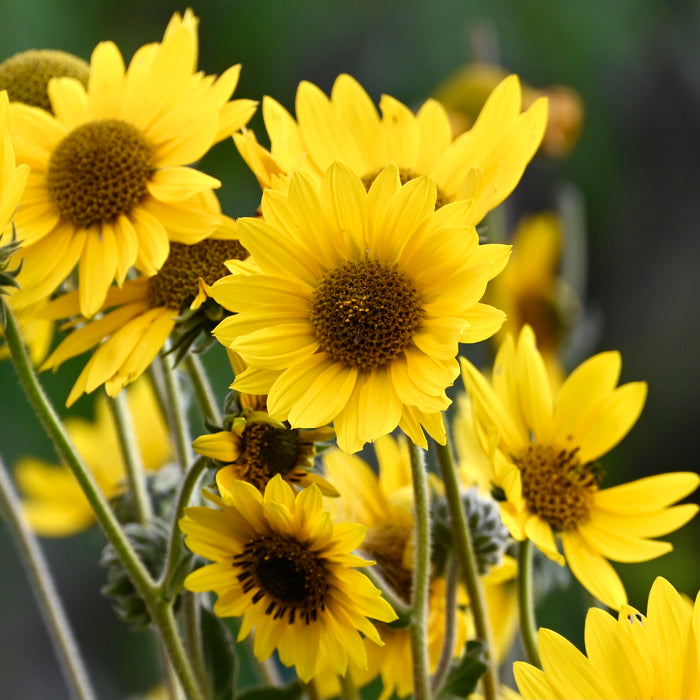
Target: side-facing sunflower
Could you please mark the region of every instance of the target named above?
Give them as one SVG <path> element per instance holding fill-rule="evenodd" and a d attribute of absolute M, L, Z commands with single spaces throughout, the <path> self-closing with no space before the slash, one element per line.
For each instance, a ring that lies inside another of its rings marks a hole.
<path fill-rule="evenodd" d="M 328 479 L 338 490 L 340 497 L 328 505 L 339 519 L 351 519 L 367 527 L 367 533 L 359 551 L 375 560 L 377 572 L 407 605 L 411 603 L 414 559 L 414 522 L 410 458 L 407 441 L 385 436 L 376 439 L 375 448 L 379 468 L 377 473 L 358 456 L 331 449 L 323 454 L 323 463 Z M 413 692 L 411 641 L 408 627 L 394 629 L 382 624 L 379 628 L 384 645 L 381 649 L 368 647 L 368 668 L 351 668 L 353 683 L 362 688 L 380 675 L 382 680 L 381 700 L 389 699 L 395 693 L 402 698 Z M 452 653 L 457 658 L 461 653 L 467 638 L 467 613 L 462 608 L 447 612 L 445 605 L 445 577 L 432 576 L 428 608 L 428 652 L 431 672 L 435 672 L 444 642 L 446 615 L 454 615 L 456 628 Z M 332 695 L 337 681 L 322 673 L 318 681 L 324 695 Z"/>
<path fill-rule="evenodd" d="M 23 498 L 24 509 L 30 525 L 38 535 L 49 537 L 62 537 L 78 533 L 95 522 L 94 512 L 73 473 L 65 466 L 49 464 L 35 457 L 22 457 L 15 467 L 15 476 Z M 65 420 L 66 429 L 77 450 L 90 470 L 97 484 L 107 498 L 114 498 L 124 491 L 126 471 L 115 424 L 105 396 L 96 401 L 95 422 L 71 416 Z M 173 451 L 168 429 L 151 386 L 147 381 L 143 380 L 133 385 L 127 395 L 128 406 L 135 432 L 136 444 L 145 470 L 151 472 L 165 466 L 172 457 Z"/>
<path fill-rule="evenodd" d="M 247 123 L 256 106 L 250 100 L 228 102 L 237 82 L 240 65 L 227 70 L 218 80 L 196 72 L 197 52 L 196 18 L 188 12 L 183 19 L 176 15 L 160 43 L 148 44 L 137 51 L 126 69 L 118 48 L 111 42 L 100 43 L 93 52 L 87 89 L 75 78 L 54 78 L 48 88 L 54 114 L 19 103 L 12 103 L 12 136 L 18 160 L 32 167 L 16 222 L 19 236 L 23 241 L 24 266 L 19 278 L 22 288 L 17 301 L 28 304 L 52 294 L 77 265 L 79 274 L 79 304 L 82 315 L 91 316 L 102 307 L 113 279 L 121 286 L 133 266 L 148 276 L 156 273 L 167 259 L 170 241 L 192 245 L 212 233 L 221 222 L 221 214 L 212 205 L 213 191 L 221 182 L 189 166 L 203 156 L 224 131 L 228 134 Z"/>
<path fill-rule="evenodd" d="M 217 481 L 231 491 L 233 481 L 239 480 L 254 484 L 261 492 L 277 473 L 288 483 L 299 488 L 306 488 L 314 482 L 325 496 L 337 495 L 335 489 L 319 474 L 312 471 L 317 450 L 316 444 L 329 441 L 334 435 L 332 428 L 327 427 L 311 430 L 294 429 L 269 417 L 265 411 L 245 411 L 240 415 L 231 418 L 230 429 L 199 436 L 193 443 L 193 449 L 199 454 L 214 459 L 223 464 L 217 473 Z"/>
<path fill-rule="evenodd" d="M 356 173 L 338 161 L 324 175 L 320 187 L 301 171 L 291 177 L 288 193 L 266 189 L 262 201 L 262 218 L 238 219 L 240 241 L 251 254 L 251 261 L 229 263 L 231 274 L 212 285 L 212 298 L 237 315 L 224 319 L 214 332 L 219 341 L 237 352 L 250 367 L 236 378 L 232 388 L 251 394 L 268 394 L 267 409 L 275 420 L 288 420 L 292 427 L 315 428 L 334 422 L 339 445 L 346 451 L 356 452 L 362 445 L 400 426 L 417 444 L 427 446 L 422 427 L 438 440 L 445 441 L 442 411 L 450 404 L 445 392 L 459 373 L 456 357 L 459 342 L 476 342 L 491 336 L 503 323 L 503 313 L 479 302 L 488 282 L 505 267 L 511 249 L 503 245 L 480 245 L 473 224 L 475 212 L 472 202 L 459 201 L 436 208 L 436 186 L 426 175 L 402 185 L 398 168 L 391 164 L 376 177 L 368 192 Z"/>
<path fill-rule="evenodd" d="M 213 609 L 218 617 L 243 616 L 238 641 L 245 638 L 254 630 L 254 654 L 260 661 L 268 658 L 276 648 L 283 665 L 295 667 L 301 681 L 310 681 L 319 663 L 330 664 L 338 674 L 345 675 L 349 659 L 363 669 L 368 663 L 362 635 L 381 645 L 376 628 L 368 618 L 386 622 L 396 619 L 396 614 L 367 577 L 355 569 L 372 563 L 352 554 L 364 538 L 365 528 L 355 523 L 333 523 L 330 514 L 324 510 L 321 492 L 315 485 L 296 493 L 278 474 L 266 486 L 264 496 L 253 484 L 233 480 L 230 490 L 219 482 L 221 498 L 214 499 L 221 508 L 189 507 L 180 521 L 187 545 L 192 551 L 214 561 L 188 575 L 184 587 L 197 592 L 214 591 L 219 595 Z"/>
<path fill-rule="evenodd" d="M 8 243 L 9 237 L 5 238 L 9 232 L 9 228 L 25 188 L 30 169 L 26 164 L 17 165 L 13 146 L 10 138 L 9 107 L 8 93 L 3 89 L 0 93 L 0 243 Z"/>
<path fill-rule="evenodd" d="M 680 595 L 666 579 L 658 576 L 651 587 L 646 617 L 630 606 L 622 606 L 617 619 L 599 608 L 590 608 L 585 621 L 585 655 L 569 641 L 552 630 L 543 628 L 538 631 L 538 646 L 544 670 L 523 662 L 514 663 L 515 680 L 524 700 L 544 698 L 603 698 L 613 700 L 666 698 L 670 700 L 700 699 L 700 593 L 696 596 L 694 605 Z"/>
<path fill-rule="evenodd" d="M 566 380 L 555 395 L 531 328 L 525 325 L 516 343 L 508 335 L 497 355 L 490 383 L 470 362 L 462 360 L 463 380 L 473 402 L 476 429 L 482 444 L 491 457 L 493 485 L 502 492 L 501 515 L 512 535 L 520 541 L 530 539 L 547 555 L 563 564 L 565 559 L 557 550 L 556 537 L 561 539 L 564 555 L 573 574 L 594 597 L 615 610 L 628 602 L 621 580 L 608 560 L 639 563 L 671 551 L 672 544 L 649 539 L 671 533 L 692 518 L 699 508 L 695 504 L 670 505 L 694 491 L 700 482 L 698 473 L 663 473 L 601 491 L 602 470 L 597 460 L 621 441 L 639 417 L 646 397 L 646 383 L 634 382 L 617 387 L 622 362 L 618 352 L 603 352 L 585 361 Z"/>
<path fill-rule="evenodd" d="M 79 316 L 79 295 L 77 291 L 64 294 L 49 302 L 37 312 L 40 317 L 52 319 L 78 318 L 66 324 L 73 328 L 42 365 L 41 370 L 57 368 L 68 359 L 94 349 L 69 394 L 66 405 L 70 406 L 84 393 L 90 393 L 103 384 L 108 395 L 113 397 L 145 371 L 176 330 L 179 340 L 191 343 L 203 332 L 211 339 L 209 333 L 223 315 L 221 307 L 208 297 L 210 285 L 227 273 L 224 261 L 248 256 L 237 239 L 235 227 L 220 227 L 214 235 L 194 244 L 171 243 L 167 260 L 155 275 L 127 280 L 121 288 L 111 287 L 101 309 L 104 315 L 87 321 Z"/>
<path fill-rule="evenodd" d="M 460 199 L 474 199 L 476 207 L 475 222 L 479 220 L 512 192 L 541 142 L 547 121 L 547 101 L 539 98 L 526 112 L 521 112 L 521 92 L 518 77 L 512 74 L 495 88 L 472 128 L 454 139 L 448 112 L 434 99 L 427 100 L 416 114 L 396 99 L 384 94 L 380 102 L 381 116 L 362 86 L 349 75 L 343 74 L 336 79 L 329 99 L 317 86 L 305 81 L 299 84 L 296 99 L 296 120 L 278 103 L 268 96 L 263 99 L 263 115 L 271 146 L 270 152 L 260 146 L 251 130 L 233 136 L 240 153 L 263 187 L 285 188 L 292 169 L 300 169 L 319 181 L 332 162 L 343 161 L 369 184 L 389 162 L 398 165 L 403 181 L 425 174 L 430 175 L 438 187 L 439 201 L 444 203 Z"/>

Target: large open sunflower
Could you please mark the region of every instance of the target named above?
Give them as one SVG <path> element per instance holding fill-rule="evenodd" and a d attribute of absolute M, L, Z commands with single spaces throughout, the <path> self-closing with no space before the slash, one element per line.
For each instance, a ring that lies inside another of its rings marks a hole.
<path fill-rule="evenodd" d="M 464 382 L 473 402 L 474 424 L 483 448 L 491 455 L 493 485 L 502 493 L 501 518 L 517 540 L 530 539 L 547 555 L 563 564 L 564 559 L 557 549 L 555 537 L 561 538 L 565 558 L 573 574 L 597 599 L 617 610 L 628 601 L 621 579 L 608 561 L 637 562 L 655 558 L 673 549 L 671 544 L 650 539 L 670 533 L 685 524 L 699 510 L 695 504 L 670 505 L 697 489 L 700 475 L 692 473 L 670 473 L 649 477 L 603 490 L 599 488 L 603 474 L 597 460 L 619 443 L 637 420 L 646 398 L 646 383 L 634 382 L 616 387 L 622 363 L 618 352 L 603 352 L 585 361 L 567 378 L 556 395 L 553 391 L 542 356 L 537 350 L 533 330 L 525 325 L 516 344 L 508 335 L 496 357 L 491 383 L 467 360 L 462 360 Z"/>
<path fill-rule="evenodd" d="M 180 523 L 188 548 L 214 562 L 188 574 L 184 586 L 191 591 L 214 591 L 219 595 L 213 609 L 218 616 L 243 616 L 238 639 L 243 640 L 254 629 L 254 654 L 260 661 L 268 658 L 276 648 L 283 665 L 295 666 L 300 679 L 309 682 L 319 663 L 331 665 L 337 674 L 344 675 L 350 659 L 361 668 L 367 667 L 367 659 L 362 634 L 378 645 L 382 642 L 370 618 L 386 622 L 396 619 L 396 614 L 365 575 L 355 569 L 372 563 L 352 554 L 364 537 L 365 528 L 355 523 L 334 524 L 329 513 L 323 509 L 321 491 L 314 485 L 297 493 L 277 474 L 266 486 L 264 495 L 252 484 L 240 481 L 230 482 L 230 490 L 218 479 L 220 510 L 203 507 L 188 507 Z"/>
<path fill-rule="evenodd" d="M 550 629 L 539 629 L 538 644 L 543 670 L 521 661 L 514 664 L 515 679 L 523 698 L 529 700 L 544 698 L 603 698 L 612 700 L 665 698 L 675 700 L 700 698 L 700 593 L 696 596 L 695 605 L 681 596 L 667 580 L 659 576 L 653 583 L 649 596 L 646 617 L 630 606 L 622 606 L 617 620 L 608 613 L 592 607 L 586 616 L 585 635 L 586 656 L 565 638 Z"/>
<path fill-rule="evenodd" d="M 245 124 L 256 107 L 250 100 L 228 101 L 237 83 L 240 65 L 229 69 L 218 79 L 195 72 L 197 59 L 197 21 L 190 12 L 184 18 L 174 17 L 161 43 L 148 44 L 137 51 L 126 69 L 118 48 L 111 42 L 99 43 L 92 55 L 87 90 L 76 78 L 52 78 L 48 89 L 54 114 L 19 103 L 12 103 L 12 136 L 18 160 L 32 167 L 16 222 L 23 247 L 24 266 L 19 279 L 22 289 L 18 296 L 26 304 L 50 295 L 78 265 L 81 314 L 91 316 L 102 306 L 113 279 L 122 284 L 133 265 L 144 274 L 153 275 L 167 259 L 170 240 L 189 245 L 203 239 L 221 223 L 213 191 L 221 182 L 191 167 L 220 138 Z"/>
<path fill-rule="evenodd" d="M 450 404 L 445 392 L 458 375 L 457 343 L 482 341 L 497 331 L 504 319 L 502 312 L 479 302 L 488 282 L 504 268 L 511 249 L 502 245 L 480 245 L 473 224 L 475 212 L 472 202 L 458 201 L 436 209 L 436 186 L 426 175 L 402 185 L 398 168 L 391 164 L 376 177 L 368 192 L 357 174 L 340 162 L 330 166 L 319 187 L 308 175 L 298 172 L 292 176 L 287 193 L 267 189 L 262 199 L 262 219 L 244 218 L 237 221 L 241 243 L 251 253 L 251 261 L 229 263 L 232 274 L 212 285 L 212 298 L 237 315 L 224 319 L 214 332 L 219 341 L 237 352 L 249 366 L 231 387 L 250 394 L 268 394 L 267 409 L 274 419 L 290 421 L 292 427 L 315 428 L 334 422 L 340 448 L 352 452 L 399 426 L 418 444 L 427 446 L 422 427 L 438 440 L 445 441 L 442 411 Z"/>
<path fill-rule="evenodd" d="M 301 169 L 319 181 L 327 168 L 337 160 L 344 162 L 368 183 L 389 163 L 397 164 L 405 180 L 428 173 L 437 185 L 441 202 L 472 198 L 476 206 L 476 222 L 508 196 L 518 183 L 525 168 L 541 143 L 547 121 L 547 101 L 539 98 L 526 112 L 521 112 L 521 89 L 517 76 L 510 75 L 496 87 L 470 130 L 455 139 L 447 112 L 437 100 L 427 100 L 416 114 L 396 99 L 384 94 L 380 102 L 381 116 L 362 86 L 349 75 L 343 74 L 336 79 L 329 99 L 317 86 L 305 81 L 299 84 L 296 99 L 296 120 L 277 102 L 268 96 L 263 99 L 263 115 L 271 146 L 269 152 L 258 143 L 252 130 L 233 136 L 239 151 L 263 187 L 285 188 L 292 169 Z"/>

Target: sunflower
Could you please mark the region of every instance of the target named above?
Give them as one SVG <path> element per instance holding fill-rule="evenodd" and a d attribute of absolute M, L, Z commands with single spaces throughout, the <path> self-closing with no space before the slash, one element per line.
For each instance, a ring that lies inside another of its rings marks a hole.
<path fill-rule="evenodd" d="M 10 237 L 8 230 L 25 188 L 30 169 L 28 165 L 16 165 L 15 155 L 10 137 L 9 124 L 9 102 L 8 93 L 1 89 L 0 94 L 0 243 L 5 243 L 9 241 Z"/>
<path fill-rule="evenodd" d="M 697 488 L 700 476 L 692 473 L 663 473 L 601 491 L 602 470 L 597 460 L 616 445 L 639 418 L 646 395 L 646 383 L 635 382 L 616 387 L 622 363 L 618 352 L 604 352 L 586 360 L 566 380 L 555 397 L 531 328 L 525 325 L 516 344 L 509 335 L 497 354 L 491 383 L 469 362 L 462 359 L 463 379 L 474 405 L 475 427 L 482 443 L 491 457 L 493 486 L 502 494 L 501 517 L 517 541 L 529 539 L 548 556 L 562 564 L 567 561 L 571 571 L 592 595 L 615 610 L 628 602 L 624 587 L 609 560 L 624 562 L 646 561 L 672 550 L 671 544 L 648 539 L 670 533 L 685 524 L 699 509 L 694 503 L 668 507 Z M 558 552 L 555 535 L 562 540 L 564 557 Z"/>
<path fill-rule="evenodd" d="M 549 629 L 539 629 L 538 644 L 544 671 L 522 661 L 514 664 L 515 680 L 524 699 L 555 698 L 656 699 L 700 699 L 700 593 L 696 596 L 695 605 L 680 595 L 666 579 L 657 576 L 650 590 L 646 617 L 630 606 L 622 606 L 617 619 L 599 608 L 589 608 L 585 624 L 585 643 L 587 656 L 562 636 Z"/>
<path fill-rule="evenodd" d="M 89 527 L 95 520 L 94 513 L 78 482 L 68 467 L 49 464 L 35 457 L 25 457 L 19 460 L 15 468 L 15 476 L 23 498 L 24 509 L 30 525 L 38 535 L 49 537 L 61 537 L 75 534 Z M 100 396 L 96 403 L 94 422 L 71 416 L 65 422 L 67 432 L 104 495 L 110 500 L 125 491 L 125 466 L 116 428 L 106 397 Z M 166 465 L 173 455 L 169 432 L 150 384 L 144 380 L 134 384 L 127 394 L 128 407 L 134 427 L 136 443 L 145 471 L 152 472 Z"/>
<path fill-rule="evenodd" d="M 23 243 L 24 266 L 18 280 L 23 288 L 17 298 L 27 305 L 52 293 L 78 265 L 80 312 L 90 317 L 102 307 L 113 279 L 120 286 L 133 266 L 148 276 L 156 273 L 167 259 L 170 241 L 186 244 L 197 243 L 213 232 L 221 222 L 213 191 L 221 182 L 187 165 L 200 159 L 220 136 L 244 125 L 256 107 L 248 100 L 228 101 L 237 83 L 240 65 L 229 69 L 217 80 L 196 72 L 197 49 L 196 18 L 190 13 L 173 19 L 161 43 L 142 46 L 126 69 L 120 52 L 112 42 L 99 43 L 92 55 L 87 89 L 75 78 L 52 78 L 48 89 L 54 114 L 19 103 L 12 103 L 12 136 L 19 162 L 28 163 L 32 169 L 15 223 Z"/>
<path fill-rule="evenodd" d="M 381 118 L 365 90 L 350 75 L 342 74 L 335 81 L 330 99 L 310 82 L 299 83 L 296 99 L 297 121 L 278 103 L 268 96 L 263 99 L 263 116 L 271 145 L 270 152 L 260 146 L 251 130 L 233 136 L 242 156 L 263 187 L 286 188 L 288 174 L 294 169 L 301 169 L 319 182 L 327 169 L 335 160 L 344 162 L 369 184 L 388 163 L 399 166 L 402 179 L 407 180 L 428 173 L 438 186 L 439 202 L 445 203 L 461 199 L 473 199 L 476 206 L 475 223 L 506 198 L 515 187 L 542 139 L 547 121 L 547 101 L 539 98 L 525 113 L 521 112 L 521 93 L 518 76 L 510 75 L 494 89 L 471 130 L 455 139 L 447 112 L 437 101 L 430 99 L 414 115 L 409 108 L 386 94 L 380 100 Z"/>
<path fill-rule="evenodd" d="M 236 315 L 223 320 L 213 332 L 220 342 L 239 353 L 249 368 L 235 379 L 232 388 L 251 394 L 267 394 L 269 415 L 294 427 L 315 428 L 334 422 L 339 445 L 346 451 L 357 451 L 365 443 L 392 431 L 398 425 L 419 445 L 427 446 L 422 427 L 438 440 L 445 441 L 442 414 L 449 402 L 445 392 L 459 373 L 456 358 L 458 342 L 475 342 L 493 335 L 504 319 L 501 311 L 479 303 L 488 282 L 505 267 L 510 249 L 502 245 L 480 245 L 473 225 L 474 209 L 470 202 L 454 202 L 435 210 L 436 186 L 426 175 L 402 185 L 397 166 L 387 166 L 367 192 L 359 177 L 343 163 L 332 164 L 319 187 L 307 174 L 294 173 L 287 193 L 266 189 L 262 202 L 262 218 L 238 219 L 240 240 L 253 260 L 228 264 L 232 273 L 212 285 L 213 298 Z"/>
<path fill-rule="evenodd" d="M 96 347 L 69 393 L 66 405 L 70 406 L 84 393 L 90 393 L 103 384 L 108 395 L 114 397 L 128 384 L 138 378 L 149 366 L 175 329 L 183 329 L 182 338 L 191 343 L 202 330 L 208 333 L 215 324 L 222 316 L 222 309 L 207 296 L 210 284 L 227 273 L 223 262 L 235 258 L 243 258 L 248 255 L 236 238 L 234 229 L 220 228 L 215 235 L 193 245 L 171 242 L 168 257 L 156 275 L 128 280 L 122 286 L 110 288 L 101 310 L 105 314 L 95 320 L 89 320 L 71 331 L 44 362 L 42 370 L 55 369 L 67 360 Z M 65 318 L 79 313 L 79 292 L 70 292 L 50 301 L 38 314 L 45 318 Z"/>
<path fill-rule="evenodd" d="M 329 513 L 323 509 L 321 491 L 314 485 L 297 493 L 277 474 L 267 485 L 263 494 L 252 484 L 233 480 L 230 491 L 219 479 L 220 510 L 203 507 L 188 507 L 180 523 L 188 547 L 194 552 L 215 561 L 187 575 L 184 586 L 193 592 L 216 591 L 218 598 L 213 609 L 218 617 L 243 616 L 238 639 L 243 640 L 255 627 L 254 654 L 260 661 L 268 658 L 276 648 L 283 665 L 295 667 L 302 681 L 310 681 L 320 660 L 331 665 L 338 674 L 345 675 L 349 658 L 360 667 L 367 667 L 367 657 L 361 633 L 378 645 L 382 643 L 375 627 L 368 618 L 389 622 L 396 618 L 394 611 L 365 575 L 354 569 L 371 563 L 351 553 L 363 540 L 365 528 L 355 523 L 333 524 Z"/>
<path fill-rule="evenodd" d="M 367 527 L 367 534 L 359 551 L 376 560 L 378 573 L 406 604 L 410 604 L 413 572 L 413 545 L 414 523 L 409 449 L 406 439 L 395 440 L 388 435 L 377 439 L 375 446 L 378 464 L 378 474 L 358 456 L 346 454 L 339 450 L 330 450 L 323 455 L 323 464 L 328 478 L 339 491 L 340 497 L 330 505 L 339 519 L 351 518 Z M 394 693 L 404 698 L 413 691 L 411 642 L 408 628 L 393 628 L 383 625 L 378 628 L 385 645 L 381 648 L 368 649 L 368 669 L 351 668 L 353 680 L 360 688 L 381 675 L 383 687 L 381 700 L 389 699 Z M 446 610 L 445 605 L 445 578 L 433 575 L 430 584 L 428 630 L 428 648 L 431 673 L 435 672 L 444 642 Z M 452 653 L 459 658 L 467 639 L 467 613 L 461 608 L 456 611 L 456 633 Z M 322 675 L 321 688 L 330 687 L 324 694 L 332 694 L 330 679 Z"/>
<path fill-rule="evenodd" d="M 293 429 L 271 418 L 264 411 L 247 411 L 231 420 L 231 429 L 200 436 L 193 442 L 193 449 L 199 454 L 215 459 L 225 465 L 217 472 L 217 479 L 230 491 L 234 480 L 248 481 L 262 491 L 273 476 L 279 474 L 291 485 L 303 488 L 315 483 L 324 495 L 330 496 L 337 495 L 335 489 L 320 475 L 312 472 L 316 451 L 316 443 L 326 442 L 334 436 L 333 430 L 327 427 L 314 430 L 303 430 Z"/>

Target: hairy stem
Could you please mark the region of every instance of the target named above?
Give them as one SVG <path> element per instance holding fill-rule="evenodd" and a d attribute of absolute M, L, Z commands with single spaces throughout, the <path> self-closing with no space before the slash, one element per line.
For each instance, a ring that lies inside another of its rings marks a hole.
<path fill-rule="evenodd" d="M 519 543 L 518 560 L 517 588 L 521 637 L 529 662 L 541 669 L 541 664 L 537 644 L 537 627 L 535 617 L 535 612 L 533 588 L 533 561 L 532 542 L 528 539 Z"/>

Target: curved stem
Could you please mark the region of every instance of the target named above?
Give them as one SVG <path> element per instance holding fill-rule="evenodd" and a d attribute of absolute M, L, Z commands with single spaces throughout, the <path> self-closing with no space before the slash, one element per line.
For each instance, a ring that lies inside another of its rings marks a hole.
<path fill-rule="evenodd" d="M 222 420 L 221 413 L 218 402 L 209 382 L 206 372 L 201 360 L 198 355 L 192 352 L 188 352 L 185 358 L 185 366 L 187 370 L 205 421 L 215 425 L 220 425 Z"/>
<path fill-rule="evenodd" d="M 191 442 L 187 420 L 186 410 L 182 400 L 182 396 L 177 385 L 177 379 L 176 370 L 171 366 L 167 357 L 160 356 L 160 361 L 166 397 L 166 416 L 174 437 L 177 460 L 183 472 L 186 472 L 192 455 Z"/>
<path fill-rule="evenodd" d="M 115 397 L 108 401 L 114 420 L 126 468 L 127 476 L 135 510 L 136 520 L 143 525 L 152 518 L 152 507 L 146 484 L 145 471 L 137 445 L 126 394 L 123 390 Z"/>
<path fill-rule="evenodd" d="M 487 668 L 482 678 L 485 700 L 495 700 L 497 695 L 496 676 L 493 654 L 493 646 L 484 595 L 478 573 L 476 557 L 470 532 L 467 523 L 461 498 L 456 470 L 449 444 L 441 445 L 436 443 L 438 460 L 451 519 L 456 550 L 470 601 L 470 608 L 474 621 L 477 637 L 485 642 Z"/>
<path fill-rule="evenodd" d="M 535 617 L 535 612 L 533 588 L 533 561 L 532 542 L 528 539 L 519 543 L 517 584 L 520 626 L 521 637 L 529 662 L 541 669 L 541 663 L 537 643 L 537 627 Z"/>
<path fill-rule="evenodd" d="M 429 677 L 429 661 L 427 644 L 428 632 L 428 606 L 431 560 L 430 506 L 427 474 L 422 450 L 410 441 L 410 457 L 415 509 L 415 559 L 412 592 L 412 623 L 409 627 L 413 665 L 413 696 L 415 700 L 427 700 L 431 697 Z"/>
<path fill-rule="evenodd" d="M 204 697 L 198 687 L 177 631 L 169 604 L 161 599 L 156 584 L 134 550 L 93 477 L 74 447 L 64 427 L 39 382 L 20 336 L 16 321 L 4 299 L 0 295 L 0 315 L 4 320 L 5 337 L 14 366 L 25 393 L 62 460 L 71 470 L 85 495 L 107 539 L 114 549 L 143 600 L 158 630 L 184 688 L 191 700 L 197 700 Z"/>
<path fill-rule="evenodd" d="M 443 643 L 437 667 L 431 681 L 431 689 L 433 693 L 438 694 L 447 675 L 454 653 L 456 634 L 457 590 L 459 578 L 457 561 L 452 554 L 448 559 L 446 567 L 445 612 L 445 626 Z"/>
<path fill-rule="evenodd" d="M 39 608 L 52 640 L 66 680 L 74 696 L 80 700 L 92 700 L 96 697 L 90 683 L 89 678 L 58 594 L 55 588 L 51 574 L 36 537 L 27 525 L 23 516 L 20 503 L 4 464 L 0 457 L 0 502 L 2 514 L 14 538 L 36 598 Z"/>
<path fill-rule="evenodd" d="M 383 596 L 391 606 L 400 619 L 410 620 L 412 613 L 412 607 L 404 602 L 393 589 L 373 567 L 365 567 L 362 571 L 372 582 L 375 586 L 381 590 Z"/>

